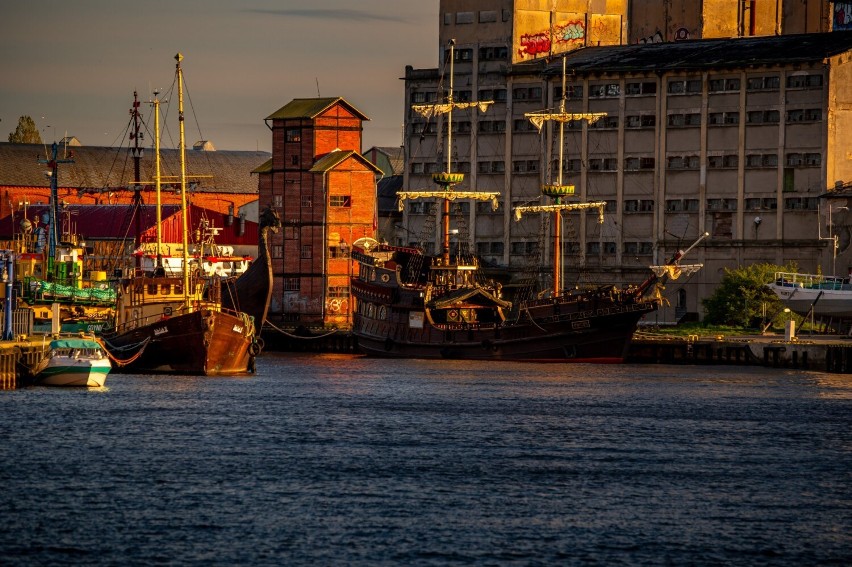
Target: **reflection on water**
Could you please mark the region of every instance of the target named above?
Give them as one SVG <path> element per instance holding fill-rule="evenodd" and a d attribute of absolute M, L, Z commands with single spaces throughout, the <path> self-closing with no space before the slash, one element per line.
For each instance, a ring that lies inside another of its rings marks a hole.
<path fill-rule="evenodd" d="M 0 393 L 0 407 L 6 420 L 0 445 L 0 504 L 11 520 L 0 532 L 0 559 L 9 564 L 101 563 L 326 564 L 731 564 L 848 564 L 852 558 L 852 442 L 852 380 L 841 375 L 735 367 L 633 366 L 378 360 L 344 355 L 272 355 L 258 359 L 258 374 L 250 378 L 111 375 L 101 390 L 34 388 Z"/>

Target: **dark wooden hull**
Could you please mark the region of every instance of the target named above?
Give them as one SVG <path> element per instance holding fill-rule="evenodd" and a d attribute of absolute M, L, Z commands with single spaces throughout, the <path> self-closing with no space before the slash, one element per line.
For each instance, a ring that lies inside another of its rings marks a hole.
<path fill-rule="evenodd" d="M 486 326 L 475 326 L 441 329 L 429 328 L 413 331 L 400 325 L 378 325 L 358 315 L 353 333 L 357 336 L 359 349 L 368 355 L 384 357 L 439 359 L 562 361 L 612 363 L 622 362 L 627 354 L 631 339 L 642 316 L 656 307 L 645 302 L 619 307 L 612 306 L 605 308 L 606 314 L 584 312 L 554 316 L 551 321 L 541 320 Z"/>
<path fill-rule="evenodd" d="M 237 278 L 225 280 L 222 286 L 222 306 L 227 309 L 245 313 L 253 317 L 256 328 L 261 329 L 266 318 L 272 296 L 273 284 L 273 274 L 270 255 L 268 249 L 267 229 L 262 229 L 258 249 L 258 256 L 244 273 Z"/>
<path fill-rule="evenodd" d="M 204 309 L 192 313 L 176 316 L 148 325 L 143 325 L 123 332 L 103 335 L 103 342 L 112 357 L 118 361 L 115 371 L 133 373 L 162 373 L 212 376 L 242 374 L 249 371 L 253 362 L 252 346 L 254 331 L 251 322 L 236 314 Z"/>

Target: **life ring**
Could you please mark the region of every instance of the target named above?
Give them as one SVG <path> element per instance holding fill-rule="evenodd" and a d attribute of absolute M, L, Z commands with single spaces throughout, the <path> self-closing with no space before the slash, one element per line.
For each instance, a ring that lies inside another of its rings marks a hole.
<path fill-rule="evenodd" d="M 166 306 L 163 310 L 163 314 L 165 317 L 169 317 L 172 315 L 173 311 L 172 307 L 170 306 Z"/>
<path fill-rule="evenodd" d="M 382 274 L 381 277 L 381 281 L 385 283 L 389 282 L 390 278 L 391 277 L 387 274 Z"/>

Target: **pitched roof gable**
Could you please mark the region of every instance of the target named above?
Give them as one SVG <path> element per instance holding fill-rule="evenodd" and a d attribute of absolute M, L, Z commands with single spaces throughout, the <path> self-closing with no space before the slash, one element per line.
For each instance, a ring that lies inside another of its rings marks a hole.
<path fill-rule="evenodd" d="M 320 115 L 335 104 L 340 104 L 344 106 L 357 117 L 363 120 L 369 120 L 369 118 L 340 96 L 333 98 L 304 98 L 294 99 L 274 113 L 267 117 L 265 120 L 278 119 L 296 119 L 300 118 L 313 119 Z"/>
<path fill-rule="evenodd" d="M 351 150 L 335 150 L 320 158 L 309 171 L 313 173 L 323 173 L 333 169 L 346 160 L 353 157 L 375 173 L 382 174 L 381 170 L 359 153 Z"/>

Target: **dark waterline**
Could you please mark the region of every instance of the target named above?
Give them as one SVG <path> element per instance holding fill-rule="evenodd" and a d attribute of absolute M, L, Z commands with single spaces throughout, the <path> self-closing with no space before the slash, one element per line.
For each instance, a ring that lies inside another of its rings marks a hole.
<path fill-rule="evenodd" d="M 4 425 L 0 438 L 0 560 L 3 564 L 420 565 L 464 564 L 715 565 L 849 565 L 852 553 L 852 376 L 738 367 L 590 365 L 388 361 L 342 356 L 291 356 L 272 353 L 258 359 L 258 375 L 242 379 L 111 375 L 104 390 L 32 388 L 0 393 Z"/>

